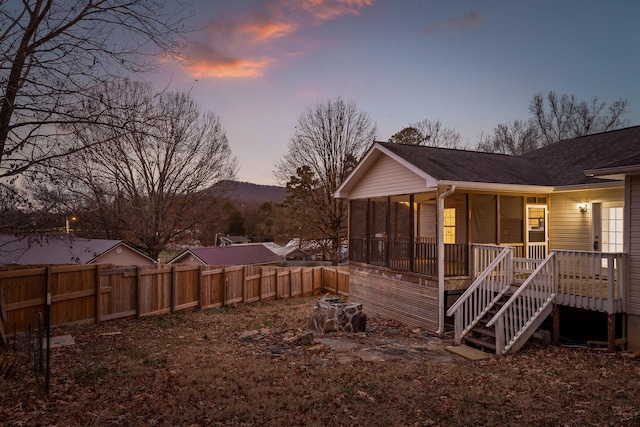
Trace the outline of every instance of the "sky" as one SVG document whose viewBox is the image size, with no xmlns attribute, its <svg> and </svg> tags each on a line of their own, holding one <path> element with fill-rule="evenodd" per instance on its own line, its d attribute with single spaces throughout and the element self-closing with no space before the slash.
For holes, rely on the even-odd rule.
<svg viewBox="0 0 640 427">
<path fill-rule="evenodd" d="M 550 92 L 574 95 L 581 101 L 596 98 L 609 104 L 619 99 L 627 99 L 629 125 L 640 125 L 640 1 L 630 0 L 443 1 L 431 0 L 258 0 L 200 1 L 193 4 L 193 24 L 199 29 L 188 36 L 192 42 L 185 52 L 185 61 L 166 61 L 152 77 L 157 84 L 179 90 L 189 90 L 202 107 L 219 115 L 232 150 L 239 162 L 238 181 L 280 186 L 273 174 L 276 162 L 283 157 L 299 117 L 308 109 L 338 97 L 353 102 L 377 125 L 379 141 L 384 141 L 411 123 L 426 119 L 439 121 L 460 133 L 464 144 L 472 150 L 482 136 L 491 134 L 497 124 L 529 119 L 529 103 L 534 94 Z"/>
</svg>

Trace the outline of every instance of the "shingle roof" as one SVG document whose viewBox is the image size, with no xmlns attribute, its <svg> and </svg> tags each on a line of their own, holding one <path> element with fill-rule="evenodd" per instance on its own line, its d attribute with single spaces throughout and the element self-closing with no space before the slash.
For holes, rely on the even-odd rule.
<svg viewBox="0 0 640 427">
<path fill-rule="evenodd" d="M 575 138 L 561 141 L 539 149 L 524 156 L 531 159 L 541 167 L 545 167 L 553 180 L 553 185 L 572 185 L 596 183 L 603 180 L 584 175 L 586 170 L 640 164 L 640 125 L 628 128 Z"/>
<path fill-rule="evenodd" d="M 5 235 L 0 235 L 0 265 L 19 264 L 23 265 L 46 264 L 86 264 L 123 242 L 119 240 L 89 239 L 79 238 L 69 234 L 60 234 L 58 235 L 29 235 L 25 236 Z"/>
<path fill-rule="evenodd" d="M 282 258 L 263 245 L 259 244 L 249 244 L 213 247 L 193 248 L 188 250 L 208 265 L 220 266 L 223 265 L 236 265 L 267 264 L 281 262 Z M 182 254 L 176 257 L 175 259 L 181 258 Z"/>
<path fill-rule="evenodd" d="M 379 143 L 379 144 L 427 173 L 439 181 L 454 181 L 530 185 L 546 185 L 549 180 L 545 173 L 541 173 L 530 159 L 499 154 L 421 146 L 390 143 Z"/>
<path fill-rule="evenodd" d="M 640 125 L 623 129 L 565 140 L 536 150 L 523 156 L 515 156 L 460 150 L 380 142 L 380 145 L 432 176 L 437 180 L 525 185 L 562 186 L 599 183 L 604 181 L 585 175 L 585 171 L 600 168 L 640 164 Z"/>
</svg>

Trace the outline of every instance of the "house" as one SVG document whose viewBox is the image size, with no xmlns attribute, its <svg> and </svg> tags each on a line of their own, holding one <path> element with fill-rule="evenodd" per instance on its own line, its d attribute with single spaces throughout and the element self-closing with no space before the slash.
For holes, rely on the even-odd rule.
<svg viewBox="0 0 640 427">
<path fill-rule="evenodd" d="M 281 246 L 274 242 L 263 242 L 262 244 L 284 260 L 295 261 L 304 260 L 307 258 L 308 254 L 297 246 L 295 245 L 289 245 Z"/>
<path fill-rule="evenodd" d="M 350 294 L 372 313 L 393 318 L 438 333 L 444 333 L 445 313 L 454 317 L 456 341 L 473 340 L 483 321 L 488 321 L 496 336 L 492 344 L 498 353 L 517 350 L 549 315 L 553 313 L 555 339 L 559 333 L 559 308 L 570 307 L 607 313 L 608 349 L 625 342 L 630 350 L 640 350 L 640 158 L 640 125 L 619 130 L 562 141 L 522 156 L 515 156 L 379 142 L 373 144 L 353 171 L 336 191 L 335 196 L 350 200 L 349 232 Z M 616 322 L 626 324 L 626 337 L 617 338 Z M 494 318 L 487 319 L 487 312 L 501 306 Z"/>
<path fill-rule="evenodd" d="M 306 254 L 305 260 L 310 261 L 331 261 L 332 247 L 333 244 L 331 239 L 310 239 L 292 238 L 286 245 L 287 248 L 297 248 Z"/>
<path fill-rule="evenodd" d="M 221 266 L 244 265 L 272 265 L 279 266 L 282 262 L 282 258 L 259 242 L 255 244 L 249 244 L 211 247 L 191 248 L 185 250 L 168 262 L 168 264 L 181 264 L 198 265 Z"/>
<path fill-rule="evenodd" d="M 137 250 L 119 240 L 93 239 L 80 238 L 70 234 L 45 234 L 41 235 L 31 234 L 26 236 L 8 235 L 0 235 L 0 265 L 42 265 L 65 264 L 109 264 L 122 266 L 155 264 L 156 261 Z"/>
<path fill-rule="evenodd" d="M 219 246 L 226 246 L 242 244 L 247 244 L 251 241 L 248 237 L 244 236 L 233 236 L 227 234 L 226 236 L 218 235 L 216 237 L 219 242 Z"/>
</svg>

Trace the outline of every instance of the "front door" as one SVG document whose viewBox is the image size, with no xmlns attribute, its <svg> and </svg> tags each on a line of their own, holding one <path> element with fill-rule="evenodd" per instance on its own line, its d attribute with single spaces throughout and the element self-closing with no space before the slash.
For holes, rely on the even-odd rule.
<svg viewBox="0 0 640 427">
<path fill-rule="evenodd" d="M 547 227 L 547 205 L 527 205 L 526 214 L 527 233 L 526 237 L 527 257 L 535 259 L 545 259 L 548 252 L 547 244 L 548 240 Z"/>
</svg>

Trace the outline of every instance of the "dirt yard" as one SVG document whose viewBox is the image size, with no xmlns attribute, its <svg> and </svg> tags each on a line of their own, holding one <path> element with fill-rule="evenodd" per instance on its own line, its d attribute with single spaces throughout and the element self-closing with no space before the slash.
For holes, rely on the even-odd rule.
<svg viewBox="0 0 640 427">
<path fill-rule="evenodd" d="M 451 337 L 437 338 L 395 323 L 369 317 L 366 333 L 303 336 L 316 297 L 255 303 L 194 312 L 53 329 L 52 336 L 70 335 L 76 344 L 51 348 L 50 394 L 44 395 L 44 375 L 34 375 L 33 363 L 23 355 L 2 353 L 5 375 L 0 380 L 0 423 L 4 426 L 22 425 L 159 426 L 273 425 L 346 426 L 517 425 L 544 426 L 640 425 L 640 361 L 586 349 L 554 348 L 536 341 L 515 355 L 471 361 L 444 350 Z M 23 346 L 26 340 L 17 340 L 17 347 Z M 6 371 L 11 360 L 14 368 Z"/>
</svg>

